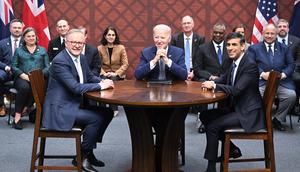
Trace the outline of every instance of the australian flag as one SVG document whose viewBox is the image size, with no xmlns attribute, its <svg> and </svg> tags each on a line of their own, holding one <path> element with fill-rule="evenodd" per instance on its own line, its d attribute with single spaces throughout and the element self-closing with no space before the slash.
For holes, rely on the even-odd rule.
<svg viewBox="0 0 300 172">
<path fill-rule="evenodd" d="M 10 22 L 14 17 L 12 5 L 12 1 L 10 0 L 0 0 L 0 12 L 1 16 L 0 29 L 0 40 L 1 40 L 9 36 L 10 36 L 9 25 Z"/>
<path fill-rule="evenodd" d="M 295 0 L 293 13 L 290 23 L 290 34 L 297 36 L 299 39 L 300 37 L 300 0 Z"/>
</svg>

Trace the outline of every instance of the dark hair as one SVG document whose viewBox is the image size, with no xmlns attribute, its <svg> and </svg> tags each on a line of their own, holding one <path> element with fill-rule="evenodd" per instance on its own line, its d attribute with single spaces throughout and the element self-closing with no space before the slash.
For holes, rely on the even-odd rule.
<svg viewBox="0 0 300 172">
<path fill-rule="evenodd" d="M 112 43 L 117 45 L 121 43 L 119 39 L 119 36 L 115 28 L 111 26 L 110 26 L 106 28 L 102 36 L 102 38 L 100 42 L 102 45 L 107 45 L 108 43 L 105 37 L 108 33 L 110 29 L 111 30 L 114 31 L 116 38 L 115 36 L 115 41 Z"/>
<path fill-rule="evenodd" d="M 13 23 L 19 22 L 20 23 L 23 25 L 23 21 L 21 19 L 15 18 L 17 19 L 14 19 L 10 21 L 10 25 Z"/>
<path fill-rule="evenodd" d="M 240 39 L 240 44 L 245 44 L 245 40 L 244 36 L 240 35 L 242 34 L 235 32 L 231 32 L 233 33 L 229 33 L 226 38 L 226 42 L 231 39 L 235 39 L 236 38 Z"/>
<path fill-rule="evenodd" d="M 236 32 L 236 29 L 239 28 L 243 28 L 245 32 L 246 30 L 246 26 L 242 24 L 240 24 L 236 25 L 233 29 L 232 32 Z"/>
<path fill-rule="evenodd" d="M 22 39 L 20 40 L 23 40 L 22 44 L 25 45 L 26 45 L 26 43 L 24 38 L 26 34 L 32 31 L 34 32 L 36 36 L 36 42 L 35 43 L 37 46 L 38 42 L 38 38 L 36 30 L 32 27 L 28 27 L 23 31 L 22 35 Z"/>
</svg>

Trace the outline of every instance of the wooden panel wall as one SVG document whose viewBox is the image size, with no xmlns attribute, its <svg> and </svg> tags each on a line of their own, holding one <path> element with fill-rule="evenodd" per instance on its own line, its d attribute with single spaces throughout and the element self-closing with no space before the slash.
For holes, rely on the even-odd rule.
<svg viewBox="0 0 300 172">
<path fill-rule="evenodd" d="M 193 16 L 195 23 L 195 31 L 205 36 L 207 41 L 211 39 L 211 28 L 217 22 L 222 22 L 226 23 L 229 33 L 235 25 L 241 23 L 245 24 L 248 28 L 246 35 L 249 41 L 251 35 L 255 14 L 255 12 L 258 0 L 45 0 L 46 11 L 47 13 L 51 37 L 58 36 L 55 27 L 56 21 L 62 18 L 68 20 L 72 27 L 77 27 L 83 25 L 88 28 L 89 42 L 97 46 L 103 31 L 108 25 L 112 25 L 117 28 L 122 42 L 126 47 L 129 59 L 129 63 L 128 78 L 132 78 L 134 70 L 139 62 L 139 54 L 142 49 L 152 44 L 152 30 L 153 26 L 159 23 L 164 23 L 170 25 L 173 33 L 180 32 L 180 20 L 185 15 L 189 15 Z M 277 0 L 279 8 L 279 16 L 283 18 L 289 19 L 292 12 L 294 0 Z M 13 0 L 14 9 L 16 17 L 22 17 L 23 1 L 17 0 Z"/>
</svg>

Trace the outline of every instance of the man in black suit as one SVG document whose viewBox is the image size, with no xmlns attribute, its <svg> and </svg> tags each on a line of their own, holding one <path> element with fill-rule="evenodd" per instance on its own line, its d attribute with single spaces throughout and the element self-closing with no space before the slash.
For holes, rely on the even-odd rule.
<svg viewBox="0 0 300 172">
<path fill-rule="evenodd" d="M 81 54 L 85 55 L 87 61 L 90 69 L 95 76 L 99 76 L 100 75 L 101 63 L 101 59 L 99 54 L 98 49 L 93 46 L 89 44 L 87 44 L 88 35 L 87 33 L 87 29 L 85 27 L 81 26 L 78 28 L 83 32 L 85 36 L 85 40 L 86 44 L 84 46 Z"/>
<path fill-rule="evenodd" d="M 283 19 L 279 19 L 277 27 L 278 27 L 278 33 L 277 38 L 278 42 L 280 42 L 288 46 L 291 51 L 294 58 L 295 64 L 295 70 L 293 74 L 293 79 L 296 85 L 296 92 L 298 96 L 300 93 L 300 40 L 298 37 L 288 34 L 289 30 L 289 23 L 287 20 Z"/>
<path fill-rule="evenodd" d="M 231 61 L 230 59 L 229 61 L 228 55 L 224 41 L 226 28 L 224 24 L 222 23 L 216 23 L 213 27 L 212 40 L 209 42 L 199 46 L 199 48 L 193 64 L 194 66 L 194 75 L 201 81 L 210 80 L 214 80 L 221 76 L 220 75 L 225 73 L 226 70 L 230 67 Z"/>
<path fill-rule="evenodd" d="M 69 30 L 69 25 L 67 21 L 62 19 L 57 22 L 56 29 L 59 34 L 59 36 L 51 40 L 50 41 L 48 45 L 48 51 L 49 61 L 51 62 L 55 56 L 65 48 L 65 36 Z"/>
<path fill-rule="evenodd" d="M 178 33 L 173 36 L 171 41 L 171 45 L 181 48 L 185 50 L 185 62 L 188 72 L 188 80 L 195 80 L 193 72 L 193 65 L 196 54 L 196 52 L 199 46 L 205 42 L 205 37 L 201 36 L 193 31 L 194 26 L 194 22 L 192 17 L 190 16 L 184 16 L 181 23 L 182 27 L 182 32 Z M 187 49 L 187 45 L 189 45 L 188 47 Z"/>
<path fill-rule="evenodd" d="M 224 141 L 224 128 L 229 127 L 242 127 L 247 132 L 254 132 L 265 127 L 264 122 L 263 105 L 262 98 L 259 91 L 259 72 L 256 63 L 252 61 L 248 56 L 244 54 L 245 48 L 245 39 L 240 33 L 230 33 L 226 39 L 226 47 L 228 51 L 229 58 L 233 60 L 232 66 L 230 68 L 226 73 L 214 81 L 205 81 L 202 85 L 203 88 L 211 89 L 215 89 L 215 91 L 222 91 L 229 95 L 228 100 L 229 106 L 222 109 L 221 108 L 205 111 L 201 116 L 201 120 L 204 124 L 206 128 L 206 133 L 207 143 L 204 158 L 208 160 L 208 164 L 206 172 L 216 172 L 216 166 L 219 140 Z M 236 158 L 242 155 L 238 147 L 231 143 L 230 148 L 230 158 Z"/>
</svg>

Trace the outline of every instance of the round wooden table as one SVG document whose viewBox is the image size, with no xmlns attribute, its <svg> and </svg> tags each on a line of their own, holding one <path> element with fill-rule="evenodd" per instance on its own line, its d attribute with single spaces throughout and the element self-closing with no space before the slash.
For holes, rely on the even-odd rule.
<svg viewBox="0 0 300 172">
<path fill-rule="evenodd" d="M 220 92 L 215 93 L 201 88 L 201 82 L 185 81 L 177 81 L 170 85 L 154 84 L 150 84 L 144 81 L 128 80 L 116 81 L 114 89 L 86 93 L 84 97 L 98 102 L 110 104 L 122 105 L 125 111 L 130 129 L 132 145 L 132 172 L 176 172 L 179 170 L 178 163 L 178 149 L 179 139 L 184 126 L 182 123 L 184 122 L 190 106 L 195 105 L 213 103 L 225 99 L 226 95 Z M 158 136 L 158 140 L 154 141 L 152 126 L 157 129 L 156 134 Z"/>
</svg>

